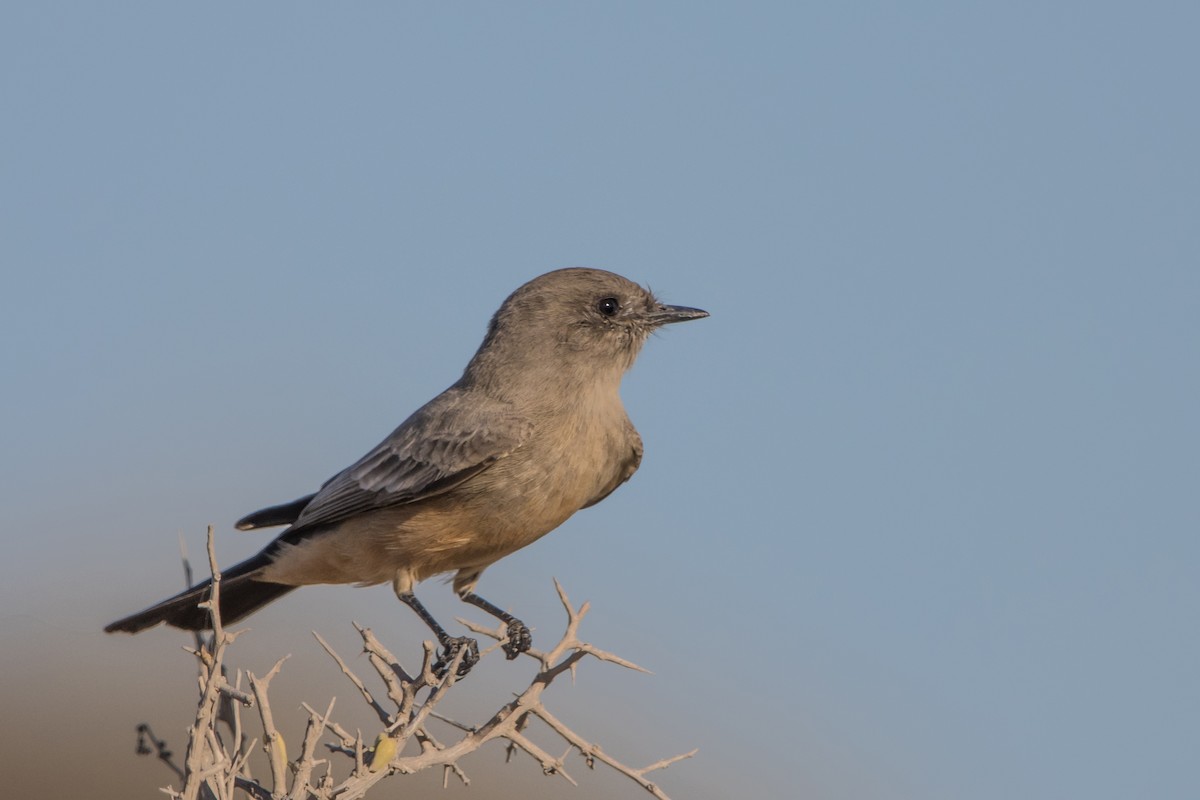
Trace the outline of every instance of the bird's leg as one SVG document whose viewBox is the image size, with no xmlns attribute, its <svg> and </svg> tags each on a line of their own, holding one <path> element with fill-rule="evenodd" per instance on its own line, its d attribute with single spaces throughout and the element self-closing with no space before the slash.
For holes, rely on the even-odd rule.
<svg viewBox="0 0 1200 800">
<path fill-rule="evenodd" d="M 530 630 L 522 621 L 469 590 L 459 592 L 460 599 L 478 607 L 507 624 L 507 641 L 501 646 L 509 660 L 515 659 L 521 653 L 530 649 L 532 642 Z"/>
<path fill-rule="evenodd" d="M 453 581 L 453 589 L 463 601 L 474 605 L 507 624 L 506 640 L 501 646 L 509 660 L 515 659 L 521 653 L 529 650 L 532 642 L 530 631 L 520 620 L 474 593 L 474 589 L 482 573 L 482 568 L 462 568 L 456 574 Z"/>
<path fill-rule="evenodd" d="M 443 649 L 438 660 L 433 666 L 434 673 L 440 678 L 444 676 L 449 666 L 459 651 L 466 649 L 457 671 L 457 676 L 461 678 L 466 675 L 479 659 L 477 640 L 467 637 L 451 637 L 437 622 L 412 592 L 397 592 L 397 597 L 414 611 L 431 630 L 435 635 Z"/>
</svg>

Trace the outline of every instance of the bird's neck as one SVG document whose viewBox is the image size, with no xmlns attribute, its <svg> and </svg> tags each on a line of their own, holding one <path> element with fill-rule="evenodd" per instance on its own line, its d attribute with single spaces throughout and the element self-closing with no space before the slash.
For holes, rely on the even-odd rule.
<svg viewBox="0 0 1200 800">
<path fill-rule="evenodd" d="M 459 385 L 533 412 L 559 413 L 577 407 L 591 405 L 598 400 L 619 403 L 619 389 L 626 365 L 615 363 L 600 367 L 582 357 L 572 358 L 559 352 L 540 357 L 527 351 L 516 358 L 495 348 L 480 350 L 467 366 Z"/>
</svg>

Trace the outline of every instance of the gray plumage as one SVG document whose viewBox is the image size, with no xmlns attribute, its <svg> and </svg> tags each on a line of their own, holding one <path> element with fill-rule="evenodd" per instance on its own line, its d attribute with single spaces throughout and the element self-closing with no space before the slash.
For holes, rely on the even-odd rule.
<svg viewBox="0 0 1200 800">
<path fill-rule="evenodd" d="M 642 442 L 620 403 L 619 384 L 650 333 L 661 325 L 708 316 L 702 310 L 662 305 L 649 291 L 611 272 L 574 268 L 555 271 L 531 280 L 508 297 L 492 319 L 483 343 L 456 383 L 421 408 L 361 459 L 326 482 L 315 494 L 250 514 L 236 525 L 243 530 L 287 524 L 291 526 L 257 555 L 223 573 L 221 607 L 224 622 L 233 622 L 298 586 L 319 583 L 393 584 L 396 594 L 418 612 L 450 650 L 466 641 L 449 638 L 413 597 L 413 585 L 427 577 L 453 571 L 455 592 L 510 623 L 510 635 L 529 634 L 520 622 L 472 593 L 483 568 L 554 529 L 576 511 L 599 502 L 633 474 L 642 459 Z M 189 629 L 208 627 L 207 614 L 195 606 L 207 597 L 207 582 L 105 628 L 134 633 L 162 622 Z"/>
</svg>

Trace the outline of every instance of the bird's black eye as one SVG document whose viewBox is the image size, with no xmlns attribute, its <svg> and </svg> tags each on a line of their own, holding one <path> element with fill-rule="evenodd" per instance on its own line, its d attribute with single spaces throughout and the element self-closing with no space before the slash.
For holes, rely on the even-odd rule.
<svg viewBox="0 0 1200 800">
<path fill-rule="evenodd" d="M 607 297 L 600 300 L 597 305 L 597 310 L 603 315 L 607 317 L 611 317 L 616 315 L 620 308 L 620 304 L 616 297 Z"/>
</svg>

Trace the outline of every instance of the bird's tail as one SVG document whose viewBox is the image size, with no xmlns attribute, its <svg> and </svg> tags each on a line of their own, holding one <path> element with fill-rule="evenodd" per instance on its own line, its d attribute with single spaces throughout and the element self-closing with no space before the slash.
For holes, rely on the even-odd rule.
<svg viewBox="0 0 1200 800">
<path fill-rule="evenodd" d="M 223 572 L 220 587 L 220 611 L 223 624 L 234 623 L 297 587 L 259 580 L 255 576 L 271 561 L 267 555 L 259 554 Z M 198 604 L 209 599 L 211 579 L 140 612 L 114 622 L 105 627 L 105 631 L 136 633 L 164 622 L 172 626 L 188 630 L 203 630 L 212 627 L 208 609 L 198 608 Z"/>
</svg>

